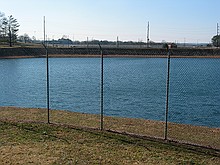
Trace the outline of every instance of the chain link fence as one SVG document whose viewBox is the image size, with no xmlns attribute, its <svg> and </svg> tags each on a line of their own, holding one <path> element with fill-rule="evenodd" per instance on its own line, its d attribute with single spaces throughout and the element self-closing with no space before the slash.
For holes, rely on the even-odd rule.
<svg viewBox="0 0 220 165">
<path fill-rule="evenodd" d="M 212 136 L 212 132 L 216 130 L 209 131 L 208 127 L 219 128 L 220 122 L 219 123 L 220 113 L 220 104 L 218 103 L 220 98 L 219 94 L 220 86 L 219 80 L 220 76 L 218 72 L 219 68 L 219 64 L 220 60 L 212 58 L 192 58 L 178 59 L 171 59 L 170 94 L 169 117 L 169 121 L 175 123 L 183 124 L 188 130 L 188 132 L 182 130 L 178 131 L 172 131 L 172 129 L 169 130 L 169 137 L 173 139 L 178 139 L 178 140 L 204 144 L 204 139 L 210 139 L 210 144 L 205 145 L 216 145 L 219 149 L 220 139 L 220 134 Z M 215 139 L 216 144 L 212 143 L 211 139 Z M 199 127 L 190 127 L 190 124 L 198 126 Z"/>
<path fill-rule="evenodd" d="M 0 59 L 1 75 L 1 106 L 3 106 L 0 111 L 2 120 L 13 120 L 57 123 L 73 125 L 79 127 L 85 127 L 115 131 L 123 133 L 124 132 L 132 134 L 199 145 L 220 149 L 220 125 L 219 121 L 220 115 L 220 77 L 219 73 L 220 65 L 220 58 L 214 58 L 220 55 L 218 50 L 189 50 L 171 49 L 170 67 L 168 68 L 167 49 L 118 49 L 94 47 L 90 48 L 47 48 L 48 54 L 48 62 L 45 55 L 47 50 L 42 46 L 34 49 L 30 48 L 19 48 L 20 55 L 29 57 L 40 57 L 40 58 L 4 59 Z M 5 106 L 28 107 L 32 109 L 15 109 Z M 82 58 L 54 58 L 57 57 L 69 57 L 74 55 Z M 152 58 L 137 58 L 147 56 Z M 169 81 L 167 81 L 167 75 L 169 72 Z M 209 58 L 197 58 L 209 56 Z M 166 118 L 166 106 L 168 114 Z M 1 56 L 6 56 L 2 52 Z M 183 56 L 191 58 L 182 58 Z M 28 114 L 31 110 L 32 114 Z M 166 126 L 166 119 L 168 122 Z"/>
</svg>

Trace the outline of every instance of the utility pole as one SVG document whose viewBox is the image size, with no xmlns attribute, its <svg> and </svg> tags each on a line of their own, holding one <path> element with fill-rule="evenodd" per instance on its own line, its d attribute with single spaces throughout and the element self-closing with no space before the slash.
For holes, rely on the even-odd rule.
<svg viewBox="0 0 220 165">
<path fill-rule="evenodd" d="M 117 35 L 116 47 L 118 48 L 119 46 L 119 39 Z"/>
<path fill-rule="evenodd" d="M 70 44 L 69 35 L 67 35 L 67 39 L 68 43 L 67 41 L 68 45 L 68 49 Z"/>
<path fill-rule="evenodd" d="M 186 47 L 186 38 L 184 38 L 184 47 Z"/>
<path fill-rule="evenodd" d="M 219 26 L 217 22 L 217 49 L 219 46 L 219 40 L 218 42 L 219 38 L 218 35 L 219 37 Z"/>
<path fill-rule="evenodd" d="M 149 22 L 148 20 L 147 31 L 147 48 L 149 48 L 149 29 L 150 31 Z"/>
<path fill-rule="evenodd" d="M 44 45 L 45 43 L 45 37 L 46 39 L 45 30 L 45 15 L 44 18 Z"/>
</svg>

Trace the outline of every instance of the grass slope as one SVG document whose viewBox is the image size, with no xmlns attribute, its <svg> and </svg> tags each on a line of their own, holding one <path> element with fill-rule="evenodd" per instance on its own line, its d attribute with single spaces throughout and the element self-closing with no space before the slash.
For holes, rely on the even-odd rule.
<svg viewBox="0 0 220 165">
<path fill-rule="evenodd" d="M 160 143 L 111 133 L 92 130 L 73 129 L 66 127 L 44 124 L 0 122 L 0 164 L 220 164 L 220 158 L 192 151 L 182 148 Z"/>
<path fill-rule="evenodd" d="M 220 128 L 212 128 L 197 126 L 187 125 L 172 123 L 168 123 L 168 137 L 170 140 L 174 140 L 207 146 L 214 148 L 220 149 Z M 110 117 L 104 116 L 104 128 L 107 130 L 115 130 L 120 132 L 124 132 L 137 134 L 145 136 L 150 136 L 164 138 L 164 122 L 148 120 L 140 119 L 121 118 L 115 117 Z M 100 119 L 99 115 L 95 115 L 78 113 L 66 111 L 50 110 L 50 121 L 54 123 L 58 123 L 72 125 L 79 127 L 100 128 Z M 0 107 L 0 120 L 25 121 L 47 122 L 47 110 L 45 109 L 24 108 L 8 107 Z"/>
<path fill-rule="evenodd" d="M 51 110 L 51 122 L 61 124 L 44 124 L 47 120 L 47 111 L 44 109 L 33 109 L 9 107 L 0 107 L 0 164 L 220 164 L 220 158 L 219 153 L 215 154 L 208 150 L 200 151 L 180 145 L 180 146 L 163 143 L 159 141 L 155 141 L 119 134 L 112 133 L 107 131 L 102 132 L 94 129 L 85 129 L 81 127 L 92 128 L 99 128 L 99 116 L 95 115 L 76 113 L 65 111 Z M 218 128 L 198 127 L 194 126 L 169 123 L 169 139 L 176 139 L 209 146 L 219 147 L 219 143 L 220 133 Z M 163 122 L 135 119 L 109 117 L 105 117 L 104 122 L 105 129 L 108 129 L 137 134 L 154 136 L 159 137 L 163 137 Z M 26 123 L 32 121 L 37 123 Z M 73 126 L 67 127 L 65 124 Z"/>
</svg>

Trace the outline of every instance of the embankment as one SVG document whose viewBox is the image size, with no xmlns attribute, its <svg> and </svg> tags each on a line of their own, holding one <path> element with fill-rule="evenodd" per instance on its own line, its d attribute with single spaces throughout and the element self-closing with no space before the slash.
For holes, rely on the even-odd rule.
<svg viewBox="0 0 220 165">
<path fill-rule="evenodd" d="M 147 48 L 103 48 L 103 51 L 104 57 L 141 57 L 145 58 L 150 57 L 166 57 L 167 53 L 166 49 L 151 48 L 145 49 Z M 97 47 L 90 48 L 82 47 L 74 47 L 70 48 L 48 48 L 48 52 L 50 57 L 99 57 L 100 55 L 100 49 Z M 47 51 L 43 48 L 20 47 L 14 47 L 16 48 L 0 48 L 0 58 L 33 58 L 44 57 Z M 171 56 L 174 57 L 184 57 L 188 58 L 192 57 L 211 58 L 220 58 L 220 49 L 194 48 L 177 48 L 171 50 Z"/>
<path fill-rule="evenodd" d="M 217 149 L 219 154 L 220 144 L 220 140 L 219 136 L 220 132 L 220 128 L 212 128 L 200 126 L 196 126 L 183 124 L 172 123 L 168 122 L 168 139 L 172 141 L 176 141 L 180 143 L 196 145 L 197 146 L 203 146 L 209 148 Z M 117 132 L 126 133 L 134 135 L 151 137 L 155 139 L 163 139 L 164 133 L 164 129 L 165 123 L 161 121 L 157 121 L 141 119 L 127 118 L 104 116 L 104 129 L 113 131 Z M 81 113 L 67 111 L 61 110 L 50 110 L 50 123 L 57 123 L 75 126 L 75 127 L 80 128 L 91 128 L 98 129 L 100 126 L 100 115 Z M 35 108 L 28 108 L 6 107 L 0 107 L 0 121 L 9 121 L 20 122 L 18 121 L 26 122 L 30 121 L 38 123 L 47 123 L 48 119 L 47 109 Z"/>
</svg>

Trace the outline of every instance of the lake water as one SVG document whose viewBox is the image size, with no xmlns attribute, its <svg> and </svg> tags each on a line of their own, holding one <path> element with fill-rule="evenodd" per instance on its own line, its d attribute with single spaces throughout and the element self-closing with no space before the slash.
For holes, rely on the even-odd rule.
<svg viewBox="0 0 220 165">
<path fill-rule="evenodd" d="M 162 58 L 106 58 L 104 61 L 104 114 L 110 116 L 116 116 L 160 120 L 164 121 L 164 117 L 166 93 L 166 76 L 167 60 Z M 213 127 L 220 127 L 220 59 L 210 59 L 179 58 L 171 59 L 170 88 L 169 121 L 179 123 L 198 125 Z M 100 103 L 100 59 L 96 58 L 54 58 L 49 59 L 50 65 L 50 109 L 57 109 L 68 110 L 78 112 L 98 114 Z M 34 59 L 0 59 L 0 90 L 1 94 L 0 101 L 0 106 L 37 107 L 42 108 L 46 108 L 46 60 L 42 58 Z"/>
</svg>

